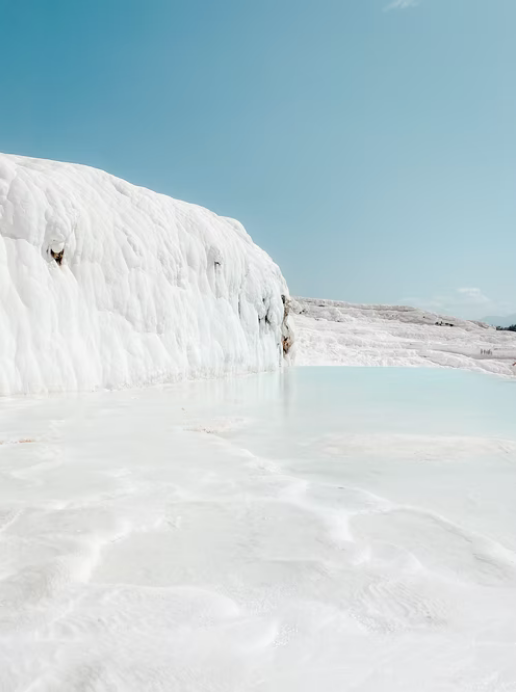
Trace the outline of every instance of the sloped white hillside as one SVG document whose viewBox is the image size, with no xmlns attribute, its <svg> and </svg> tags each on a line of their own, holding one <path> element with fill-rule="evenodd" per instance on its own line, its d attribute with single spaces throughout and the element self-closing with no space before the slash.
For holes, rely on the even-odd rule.
<svg viewBox="0 0 516 692">
<path fill-rule="evenodd" d="M 516 333 L 497 330 L 484 323 L 443 316 L 406 306 L 354 304 L 329 300 L 296 298 L 291 301 L 292 320 L 296 335 L 295 360 L 297 365 L 402 366 L 427 367 L 452 367 L 504 375 L 516 375 Z"/>
<path fill-rule="evenodd" d="M 278 368 L 283 358 L 282 340 L 289 337 L 282 296 L 287 296 L 286 284 L 277 265 L 252 241 L 238 221 L 220 217 L 205 209 L 140 188 L 90 167 L 0 154 L 0 394 L 89 389 L 135 385 L 190 376 L 216 375 L 232 371 L 251 371 Z"/>
</svg>

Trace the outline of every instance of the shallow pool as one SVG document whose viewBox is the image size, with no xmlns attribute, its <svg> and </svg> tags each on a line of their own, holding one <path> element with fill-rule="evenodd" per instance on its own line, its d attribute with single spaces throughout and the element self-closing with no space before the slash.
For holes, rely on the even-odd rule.
<svg viewBox="0 0 516 692">
<path fill-rule="evenodd" d="M 451 370 L 356 368 L 301 368 L 229 380 L 193 382 L 139 391 L 0 401 L 0 690 L 48 692 L 141 690 L 290 692 L 516 690 L 516 382 Z"/>
</svg>

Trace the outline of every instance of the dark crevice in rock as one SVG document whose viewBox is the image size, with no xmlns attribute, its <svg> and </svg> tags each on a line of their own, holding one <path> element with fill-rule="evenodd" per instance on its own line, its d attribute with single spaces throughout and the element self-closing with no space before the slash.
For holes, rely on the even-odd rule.
<svg viewBox="0 0 516 692">
<path fill-rule="evenodd" d="M 59 265 L 61 265 L 63 260 L 64 254 L 64 249 L 59 252 L 54 252 L 54 250 L 50 249 L 50 253 L 52 257 L 56 262 Z"/>
</svg>

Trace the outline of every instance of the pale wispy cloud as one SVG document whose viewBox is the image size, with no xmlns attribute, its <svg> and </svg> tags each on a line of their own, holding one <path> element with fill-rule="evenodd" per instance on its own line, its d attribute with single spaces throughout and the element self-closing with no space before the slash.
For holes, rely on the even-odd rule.
<svg viewBox="0 0 516 692">
<path fill-rule="evenodd" d="M 402 10 L 416 7 L 420 4 L 420 0 L 395 0 L 384 8 L 384 11 Z"/>
<path fill-rule="evenodd" d="M 464 302 L 475 305 L 484 305 L 491 302 L 489 298 L 485 296 L 480 288 L 472 287 L 462 287 L 457 289 L 457 293 L 461 296 Z"/>
<path fill-rule="evenodd" d="M 477 319 L 492 314 L 508 314 L 515 311 L 514 303 L 495 300 L 485 295 L 479 287 L 462 287 L 425 298 L 409 297 L 400 302 L 438 313 Z"/>
</svg>

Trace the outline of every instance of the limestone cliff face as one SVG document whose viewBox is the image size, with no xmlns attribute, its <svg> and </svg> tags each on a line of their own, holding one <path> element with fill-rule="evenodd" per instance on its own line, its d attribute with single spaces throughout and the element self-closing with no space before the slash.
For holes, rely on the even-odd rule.
<svg viewBox="0 0 516 692">
<path fill-rule="evenodd" d="M 90 167 L 0 154 L 0 394 L 89 389 L 140 385 L 153 382 L 279 368 L 292 342 L 288 321 L 288 289 L 278 266 L 253 241 L 237 221 L 221 217 L 205 209 L 141 188 Z"/>
</svg>

